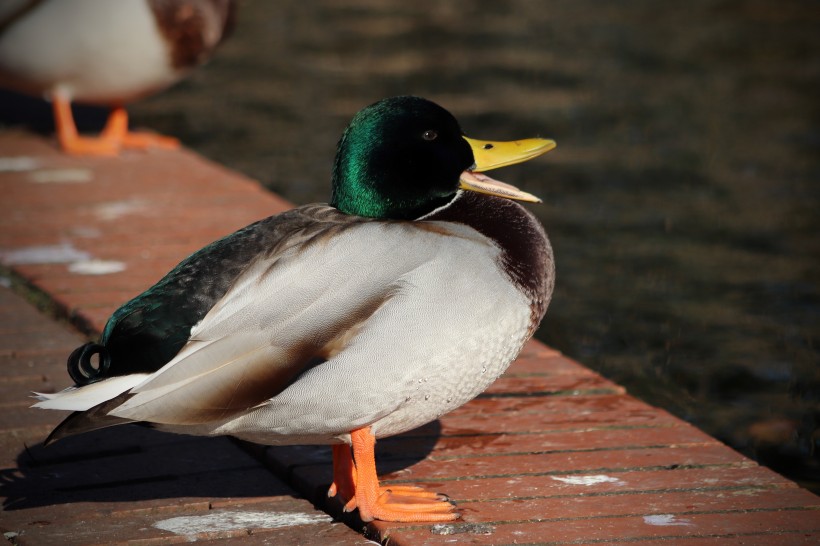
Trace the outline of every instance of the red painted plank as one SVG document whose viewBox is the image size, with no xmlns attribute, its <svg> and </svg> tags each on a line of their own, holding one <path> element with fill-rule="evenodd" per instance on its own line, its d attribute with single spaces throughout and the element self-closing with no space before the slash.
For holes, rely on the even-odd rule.
<svg viewBox="0 0 820 546">
<path fill-rule="evenodd" d="M 551 497 L 539 497 L 528 499 L 498 500 L 489 503 L 465 502 L 459 504 L 465 522 L 489 522 L 520 521 L 574 517 L 594 517 L 640 515 L 675 514 L 740 510 L 778 510 L 803 507 L 820 508 L 820 499 L 805 490 L 795 489 L 745 489 L 738 491 L 707 491 L 640 493 L 619 495 Z"/>
<path fill-rule="evenodd" d="M 624 388 L 613 383 L 597 374 L 591 372 L 586 374 L 560 374 L 552 376 L 534 375 L 516 375 L 502 376 L 486 390 L 482 397 L 495 397 L 517 395 L 533 396 L 546 394 L 578 392 L 582 393 L 591 391 L 604 393 L 621 394 L 625 392 Z"/>
<path fill-rule="evenodd" d="M 559 497 L 610 494 L 622 494 L 630 492 L 690 491 L 695 489 L 715 491 L 719 494 L 752 489 L 797 488 L 794 483 L 767 469 L 760 467 L 727 468 L 717 467 L 638 471 L 537 475 L 509 476 L 494 478 L 468 478 L 443 482 L 433 482 L 417 481 L 413 483 L 431 490 L 443 490 L 453 500 L 487 501 L 493 499 L 541 497 Z"/>
<path fill-rule="evenodd" d="M 457 523 L 426 527 L 408 528 L 394 524 L 379 523 L 374 526 L 383 531 L 383 538 L 389 538 L 390 546 L 437 546 L 443 543 L 450 544 L 568 544 L 615 543 L 638 544 L 651 543 L 652 539 L 664 539 L 663 544 L 677 544 L 678 537 L 698 538 L 712 544 L 771 544 L 792 544 L 788 540 L 782 541 L 784 537 L 795 539 L 795 544 L 806 543 L 815 545 L 820 538 L 820 524 L 815 510 L 771 510 L 767 511 L 743 511 L 708 514 L 691 513 L 647 520 L 642 516 L 579 519 L 573 517 L 538 522 L 506 523 L 472 527 Z"/>
<path fill-rule="evenodd" d="M 476 477 L 504 477 L 549 474 L 561 475 L 575 472 L 590 473 L 620 472 L 639 469 L 656 470 L 714 465 L 719 466 L 758 466 L 753 462 L 722 444 L 715 443 L 710 445 L 685 446 L 670 448 L 643 448 L 616 450 L 600 450 L 518 455 L 479 456 L 445 460 L 436 460 L 425 458 L 420 460 L 380 457 L 378 463 L 382 478 L 389 483 L 424 481 L 445 481 Z M 306 478 L 315 477 L 318 484 L 329 484 L 330 449 L 325 447 L 305 446 L 269 447 L 266 454 L 271 464 L 278 465 L 283 473 L 289 473 Z M 382 452 L 377 445 L 377 454 Z"/>
<path fill-rule="evenodd" d="M 680 425 L 681 421 L 665 411 L 658 410 L 625 395 L 559 396 L 502 398 L 484 398 L 476 400 L 448 415 L 437 423 L 427 425 L 413 431 L 412 435 L 417 436 L 421 433 L 456 435 L 483 433 L 514 433 L 562 430 L 608 426 L 646 426 L 655 427 Z"/>
<path fill-rule="evenodd" d="M 539 424 L 532 421 L 533 433 L 511 434 L 478 434 L 462 436 L 443 436 L 436 439 L 432 452 L 423 441 L 411 433 L 401 436 L 384 439 L 378 442 L 385 457 L 410 457 L 427 452 L 437 460 L 476 455 L 542 453 L 577 450 L 626 448 L 717 443 L 714 439 L 694 427 L 681 422 L 675 427 L 641 428 L 609 428 L 605 427 L 571 428 L 547 432 L 537 432 Z"/>
</svg>

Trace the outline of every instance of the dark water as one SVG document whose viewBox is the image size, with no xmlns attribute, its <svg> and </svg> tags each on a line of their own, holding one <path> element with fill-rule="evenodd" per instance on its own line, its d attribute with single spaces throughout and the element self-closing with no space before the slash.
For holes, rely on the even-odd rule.
<svg viewBox="0 0 820 546">
<path fill-rule="evenodd" d="M 553 303 L 538 337 L 628 387 L 632 393 L 667 409 L 808 486 L 819 482 L 820 463 L 814 451 L 820 439 L 820 236 L 820 4 L 815 1 L 693 0 L 669 4 L 654 0 L 474 1 L 459 0 L 245 1 L 236 33 L 207 68 L 172 90 L 131 108 L 136 122 L 176 136 L 203 154 L 253 176 L 295 203 L 327 200 L 330 166 L 337 137 L 351 115 L 362 106 L 388 95 L 417 94 L 435 100 L 455 113 L 468 135 L 501 140 L 538 135 L 554 138 L 560 146 L 549 156 L 496 173 L 499 177 L 543 197 L 546 204 L 534 208 L 549 231 L 556 251 L 559 277 Z"/>
</svg>

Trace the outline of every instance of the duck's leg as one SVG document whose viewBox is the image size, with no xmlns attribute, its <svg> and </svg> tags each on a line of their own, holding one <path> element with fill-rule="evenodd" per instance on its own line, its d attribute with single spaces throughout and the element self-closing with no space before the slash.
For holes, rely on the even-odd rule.
<svg viewBox="0 0 820 546">
<path fill-rule="evenodd" d="M 355 487 L 355 499 L 362 521 L 371 521 L 375 519 L 384 521 L 407 522 L 449 521 L 459 518 L 458 513 L 454 512 L 454 506 L 444 496 L 424 491 L 415 487 L 380 487 L 377 476 L 375 462 L 375 438 L 368 426 L 351 432 L 351 437 L 356 474 Z"/>
<path fill-rule="evenodd" d="M 334 479 L 328 491 L 328 497 L 334 497 L 338 495 L 340 499 L 344 504 L 343 511 L 351 512 L 357 508 L 356 495 L 356 469 L 352 454 L 351 447 L 345 444 L 332 445 Z M 444 496 L 426 491 L 422 487 L 410 486 L 390 485 L 392 486 L 379 486 L 380 494 L 387 492 L 404 496 L 417 496 L 431 499 L 446 500 Z"/>
<path fill-rule="evenodd" d="M 356 508 L 356 499 L 355 495 L 356 485 L 356 470 L 351 451 L 351 447 L 346 444 L 337 444 L 332 446 L 334 479 L 328 491 L 328 497 L 333 497 L 338 494 L 344 505 L 344 512 L 350 512 Z"/>
<path fill-rule="evenodd" d="M 343 511 L 350 512 L 356 509 L 357 505 L 355 493 L 356 489 L 356 468 L 352 456 L 351 447 L 345 444 L 332 445 L 334 479 L 327 492 L 328 497 L 334 497 L 338 495 L 340 499 L 344 504 Z M 393 485 L 389 486 L 379 486 L 380 494 L 388 492 L 405 496 L 417 496 L 431 499 L 446 500 L 444 496 L 437 493 L 427 492 L 423 488 L 415 486 Z"/>
<path fill-rule="evenodd" d="M 118 142 L 103 138 L 94 138 L 82 137 L 78 133 L 72 112 L 70 99 L 59 92 L 55 92 L 52 97 L 52 105 L 58 140 L 63 150 L 68 154 L 81 155 L 116 155 L 120 147 Z"/>
<path fill-rule="evenodd" d="M 180 145 L 176 138 L 150 133 L 142 133 L 130 132 L 128 129 L 128 114 L 124 107 L 115 107 L 111 112 L 105 127 L 101 135 L 102 139 L 110 140 L 116 142 L 122 147 L 127 148 L 146 149 L 151 148 L 178 149 Z"/>
</svg>

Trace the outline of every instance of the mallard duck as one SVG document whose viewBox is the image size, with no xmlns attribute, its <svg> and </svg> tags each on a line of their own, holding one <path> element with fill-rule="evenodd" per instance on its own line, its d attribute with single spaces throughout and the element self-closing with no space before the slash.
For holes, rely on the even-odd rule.
<svg viewBox="0 0 820 546">
<path fill-rule="evenodd" d="M 159 135 L 129 132 L 125 104 L 170 86 L 208 58 L 232 25 L 235 9 L 235 0 L 34 0 L 5 1 L 0 8 L 0 86 L 24 93 L 48 98 L 52 103 L 58 139 L 63 150 L 72 154 L 115 155 L 122 148 L 179 147 L 177 139 Z M 79 137 L 70 105 L 74 101 L 109 107 L 112 111 L 100 137 Z"/>
<path fill-rule="evenodd" d="M 167 431 L 207 436 L 227 435 L 262 444 L 333 444 L 334 480 L 328 494 L 340 496 L 347 511 L 358 507 L 362 520 L 445 521 L 458 517 L 447 498 L 412 487 L 379 487 L 374 458 L 375 440 L 419 427 L 477 396 L 502 374 L 537 327 L 550 301 L 554 277 L 552 250 L 542 227 L 532 214 L 513 200 L 538 201 L 535 196 L 481 174 L 484 170 L 529 159 L 554 148 L 554 141 L 541 139 L 495 142 L 468 139 L 448 110 L 420 97 L 393 97 L 358 111 L 340 139 L 332 174 L 331 203 L 306 205 L 254 223 L 192 254 L 147 291 L 122 306 L 109 319 L 99 342 L 80 346 L 68 359 L 68 370 L 77 385 L 55 394 L 42 396 L 37 408 L 74 410 L 46 441 L 117 424 L 139 422 Z"/>
</svg>

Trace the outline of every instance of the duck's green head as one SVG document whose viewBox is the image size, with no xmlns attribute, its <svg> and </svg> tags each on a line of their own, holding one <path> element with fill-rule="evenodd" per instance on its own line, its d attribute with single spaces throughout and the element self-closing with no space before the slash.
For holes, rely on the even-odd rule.
<svg viewBox="0 0 820 546">
<path fill-rule="evenodd" d="M 415 219 L 449 202 L 460 188 L 522 200 L 539 201 L 531 195 L 477 173 L 481 171 L 530 159 L 555 147 L 551 140 L 535 139 L 503 143 L 473 140 L 465 137 L 456 119 L 445 109 L 430 101 L 417 97 L 404 96 L 385 99 L 367 107 L 356 114 L 339 141 L 333 172 L 331 205 L 348 214 L 387 219 Z"/>
</svg>

